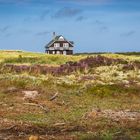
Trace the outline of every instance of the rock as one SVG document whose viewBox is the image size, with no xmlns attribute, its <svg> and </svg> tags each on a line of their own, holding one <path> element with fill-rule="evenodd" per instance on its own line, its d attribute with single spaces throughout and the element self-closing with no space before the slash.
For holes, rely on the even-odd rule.
<svg viewBox="0 0 140 140">
<path fill-rule="evenodd" d="M 97 112 L 95 109 L 94 111 L 92 111 L 86 114 L 85 117 L 87 119 L 91 119 L 96 117 L 98 113 Z"/>
<path fill-rule="evenodd" d="M 38 91 L 22 91 L 23 95 L 24 93 L 24 98 L 22 99 L 34 99 L 39 95 Z"/>
<path fill-rule="evenodd" d="M 29 140 L 39 140 L 39 137 L 37 136 L 31 135 L 29 138 Z"/>
<path fill-rule="evenodd" d="M 124 120 L 136 120 L 140 118 L 140 114 L 139 112 L 135 112 L 131 111 L 130 113 L 130 110 L 125 110 L 121 111 L 123 110 L 118 111 L 112 110 L 111 109 L 98 111 L 93 109 L 91 112 L 86 113 L 84 117 L 87 119 L 89 118 L 92 119 L 98 116 L 99 117 L 103 117 L 111 119 L 115 121 Z"/>
<path fill-rule="evenodd" d="M 131 112 L 127 110 L 119 111 L 108 110 L 104 110 L 102 113 L 105 115 L 103 116 L 114 120 L 123 120 L 121 119 L 133 120 L 138 119 L 140 117 L 140 113 L 138 112 Z"/>
<path fill-rule="evenodd" d="M 10 87 L 6 89 L 7 94 L 8 93 L 15 92 L 17 91 L 17 88 L 15 87 Z"/>
</svg>

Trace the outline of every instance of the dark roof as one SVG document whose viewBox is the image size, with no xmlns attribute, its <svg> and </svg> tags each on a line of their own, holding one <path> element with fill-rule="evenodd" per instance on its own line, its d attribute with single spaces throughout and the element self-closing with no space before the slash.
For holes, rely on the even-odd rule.
<svg viewBox="0 0 140 140">
<path fill-rule="evenodd" d="M 65 39 L 63 40 L 69 42 L 73 47 L 74 43 L 73 41 L 69 41 L 61 35 L 59 35 L 57 36 L 48 43 L 45 47 L 46 48 L 47 48 L 56 41 L 59 41 L 59 39 L 61 36 Z"/>
</svg>

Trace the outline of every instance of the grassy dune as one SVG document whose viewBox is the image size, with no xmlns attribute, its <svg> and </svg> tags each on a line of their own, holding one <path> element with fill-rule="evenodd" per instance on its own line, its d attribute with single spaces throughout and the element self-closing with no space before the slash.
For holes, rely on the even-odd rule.
<svg viewBox="0 0 140 140">
<path fill-rule="evenodd" d="M 57 65 L 64 64 L 69 61 L 79 61 L 79 60 L 84 58 L 88 56 L 96 56 L 99 54 L 90 54 L 92 55 L 85 54 L 69 56 L 59 55 L 50 55 L 43 53 L 23 52 L 25 51 L 0 51 L 0 61 L 1 63 L 5 63 L 22 64 L 42 64 Z M 129 61 L 140 61 L 140 55 L 128 55 L 118 54 L 106 53 L 104 54 L 100 54 L 103 56 L 113 58 L 122 58 Z"/>
<path fill-rule="evenodd" d="M 16 51 L 0 51 L 0 62 L 3 63 L 21 64 L 41 64 L 58 65 L 63 64 L 69 61 L 77 61 L 81 59 L 81 58 L 85 58 L 82 56 L 72 56 L 56 55 L 50 55 L 43 53 L 34 53 L 30 52 Z"/>
<path fill-rule="evenodd" d="M 140 71 L 139 67 L 135 66 L 134 69 L 126 68 L 124 70 L 125 63 L 113 63 L 110 65 L 99 65 L 95 67 L 89 67 L 82 72 L 78 70 L 68 74 L 56 76 L 49 74 L 22 72 L 20 73 L 12 71 L 6 71 L 3 69 L 3 65 L 8 64 L 19 64 L 17 65 L 25 64 L 29 65 L 40 64 L 42 65 L 57 66 L 64 64 L 69 61 L 78 61 L 85 58 L 90 55 L 71 56 L 51 55 L 37 53 L 33 53 L 17 51 L 1 51 L 0 54 L 1 69 L 0 74 L 0 106 L 1 104 L 0 113 L 0 139 L 2 139 L 10 137 L 10 140 L 18 139 L 23 140 L 28 139 L 32 135 L 39 136 L 41 140 L 46 139 L 67 140 L 72 139 L 77 140 L 117 140 L 125 139 L 140 140 Z M 127 66 L 134 63 L 135 60 L 139 61 L 140 56 L 133 56 L 135 55 L 128 56 L 120 54 L 101 54 L 108 58 L 115 59 L 119 58 L 128 62 Z"/>
</svg>

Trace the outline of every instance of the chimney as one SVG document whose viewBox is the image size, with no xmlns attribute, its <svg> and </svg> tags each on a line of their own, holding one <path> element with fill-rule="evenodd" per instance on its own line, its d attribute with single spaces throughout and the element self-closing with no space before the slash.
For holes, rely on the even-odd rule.
<svg viewBox="0 0 140 140">
<path fill-rule="evenodd" d="M 53 39 L 55 39 L 56 35 L 55 31 L 54 33 L 53 31 Z"/>
</svg>

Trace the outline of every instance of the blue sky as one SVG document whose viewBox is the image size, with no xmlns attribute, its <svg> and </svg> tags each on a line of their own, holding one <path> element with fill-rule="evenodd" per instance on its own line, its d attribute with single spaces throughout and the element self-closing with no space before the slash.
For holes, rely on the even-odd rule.
<svg viewBox="0 0 140 140">
<path fill-rule="evenodd" d="M 75 52 L 108 52 L 131 51 L 140 51 L 140 0 L 0 0 L 0 49 L 33 51 L 38 52 L 44 52 L 44 47 L 51 39 L 54 31 L 59 35 L 64 35 L 67 39 L 75 42 Z"/>
</svg>

